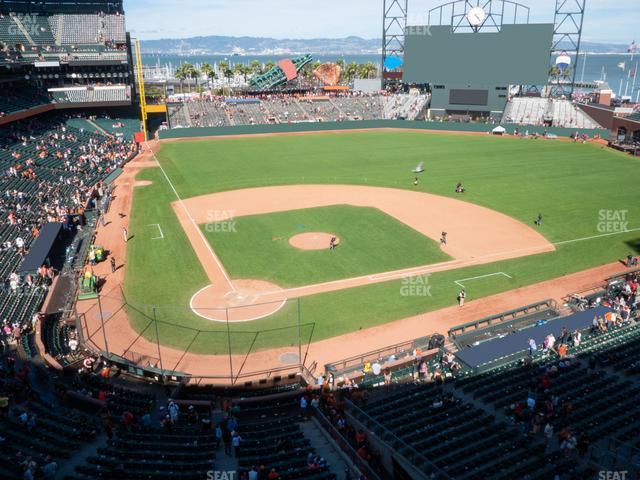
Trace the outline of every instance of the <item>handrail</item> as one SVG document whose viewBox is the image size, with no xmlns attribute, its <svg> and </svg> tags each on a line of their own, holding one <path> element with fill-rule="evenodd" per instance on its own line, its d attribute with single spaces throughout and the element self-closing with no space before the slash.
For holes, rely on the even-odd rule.
<svg viewBox="0 0 640 480">
<path fill-rule="evenodd" d="M 370 467 L 368 463 L 361 458 L 353 447 L 347 440 L 331 423 L 317 407 L 313 407 L 311 410 L 314 414 L 316 418 L 322 426 L 337 444 L 340 448 L 366 477 L 369 480 L 381 480 L 381 477 Z"/>
<path fill-rule="evenodd" d="M 426 347 L 433 335 L 429 335 L 406 341 L 394 344 L 381 348 L 356 355 L 337 361 L 331 363 L 325 364 L 325 371 L 333 373 L 338 372 L 346 372 L 349 370 L 359 370 L 366 360 L 377 360 L 385 356 L 401 354 L 405 353 L 412 354 L 413 350 L 418 347 Z"/>
<path fill-rule="evenodd" d="M 640 268 L 637 268 L 629 270 L 620 273 L 616 275 L 607 278 L 604 280 L 608 283 L 613 280 L 621 279 L 630 274 L 640 273 Z"/>
<path fill-rule="evenodd" d="M 348 411 L 350 409 L 356 418 L 360 415 L 364 417 L 367 422 L 371 423 L 382 430 L 384 434 L 390 436 L 394 440 L 410 451 L 412 455 L 429 465 L 437 476 L 432 478 L 435 480 L 453 480 L 451 476 L 419 452 L 413 447 L 397 436 L 393 432 L 373 418 L 350 400 L 345 397 L 345 405 Z M 406 459 L 411 464 L 415 465 L 415 463 L 408 460 L 405 455 L 399 452 L 385 441 L 385 443 L 399 455 Z"/>
</svg>

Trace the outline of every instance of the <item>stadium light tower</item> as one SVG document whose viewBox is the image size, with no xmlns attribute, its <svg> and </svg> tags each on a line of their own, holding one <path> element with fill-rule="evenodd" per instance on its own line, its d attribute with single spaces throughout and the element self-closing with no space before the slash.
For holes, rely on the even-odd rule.
<svg viewBox="0 0 640 480">
<path fill-rule="evenodd" d="M 404 53 L 404 41 L 407 22 L 408 0 L 383 0 L 383 21 L 382 44 L 382 71 L 383 85 L 386 78 L 401 78 L 401 74 L 393 74 L 393 72 L 385 72 L 385 64 L 388 57 L 402 57 Z"/>
<path fill-rule="evenodd" d="M 556 0 L 554 23 L 554 30 L 551 53 L 551 67 L 556 66 L 559 58 L 563 57 L 571 59 L 570 66 L 565 63 L 560 63 L 560 69 L 565 72 L 567 67 L 573 69 L 566 75 L 549 75 L 550 96 L 572 95 L 574 91 L 580 51 L 584 16 L 586 5 L 586 0 Z M 565 76 L 564 81 L 559 80 L 559 76 Z M 565 80 L 570 76 L 570 84 Z"/>
</svg>

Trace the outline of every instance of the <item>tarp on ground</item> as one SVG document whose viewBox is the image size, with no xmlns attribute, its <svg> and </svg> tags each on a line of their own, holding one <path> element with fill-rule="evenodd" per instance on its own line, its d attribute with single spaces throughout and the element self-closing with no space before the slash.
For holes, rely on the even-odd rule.
<svg viewBox="0 0 640 480">
<path fill-rule="evenodd" d="M 22 275 L 36 272 L 39 267 L 44 264 L 55 242 L 62 227 L 62 223 L 50 223 L 45 224 L 36 240 L 32 244 L 30 249 L 20 266 L 18 273 Z"/>
</svg>

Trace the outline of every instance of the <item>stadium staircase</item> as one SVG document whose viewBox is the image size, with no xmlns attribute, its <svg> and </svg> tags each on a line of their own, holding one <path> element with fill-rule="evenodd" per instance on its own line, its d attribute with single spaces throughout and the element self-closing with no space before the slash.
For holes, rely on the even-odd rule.
<svg viewBox="0 0 640 480">
<path fill-rule="evenodd" d="M 309 421 L 300 423 L 300 427 L 305 437 L 309 439 L 311 445 L 318 455 L 322 456 L 330 464 L 330 471 L 337 475 L 343 472 L 346 468 L 353 469 L 351 462 L 344 456 L 335 443 L 328 435 L 320 423 L 312 416 Z M 344 469 L 339 467 L 344 465 Z"/>
<path fill-rule="evenodd" d="M 91 119 L 87 119 L 87 123 L 88 123 L 93 127 L 94 127 L 96 131 L 106 136 L 111 136 L 111 133 L 108 132 L 103 128 Z"/>
<path fill-rule="evenodd" d="M 329 96 L 329 100 L 333 106 L 339 113 L 341 117 L 341 118 L 346 119 L 348 118 L 348 115 L 341 109 L 339 105 L 335 100 L 330 97 Z"/>
</svg>

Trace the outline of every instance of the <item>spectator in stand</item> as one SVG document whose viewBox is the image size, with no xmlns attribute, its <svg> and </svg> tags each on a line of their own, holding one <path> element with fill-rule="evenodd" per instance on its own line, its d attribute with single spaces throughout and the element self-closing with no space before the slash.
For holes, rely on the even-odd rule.
<svg viewBox="0 0 640 480">
<path fill-rule="evenodd" d="M 242 438 L 238 432 L 234 431 L 233 433 L 232 431 L 232 437 L 231 441 L 233 448 L 235 457 L 238 458 L 239 456 L 242 440 Z"/>
</svg>

